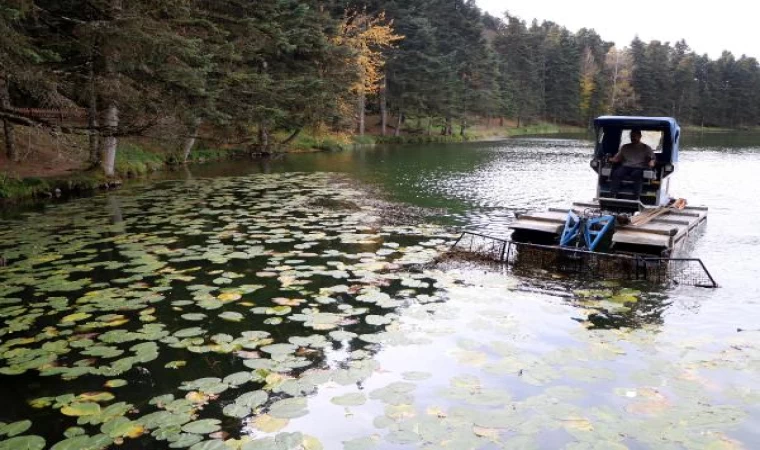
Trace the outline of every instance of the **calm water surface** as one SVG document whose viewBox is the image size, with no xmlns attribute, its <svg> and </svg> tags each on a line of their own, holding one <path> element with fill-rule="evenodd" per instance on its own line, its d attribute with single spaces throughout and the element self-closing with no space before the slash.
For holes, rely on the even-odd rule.
<svg viewBox="0 0 760 450">
<path fill-rule="evenodd" d="M 525 138 L 493 143 L 379 148 L 328 154 L 293 155 L 278 161 L 209 165 L 109 194 L 14 215 L 0 223 L 0 250 L 11 264 L 0 271 L 2 384 L 5 448 L 188 448 L 199 449 L 604 448 L 754 448 L 760 445 L 760 289 L 760 206 L 757 177 L 760 172 L 760 138 L 696 135 L 687 139 L 672 194 L 711 208 L 708 221 L 692 253 L 706 262 L 722 287 L 716 290 L 518 278 L 492 268 L 420 268 L 452 240 L 451 227 L 503 234 L 516 213 L 593 198 L 595 178 L 589 166 L 590 143 L 574 136 Z M 395 224 L 369 197 L 433 209 L 432 224 Z"/>
</svg>

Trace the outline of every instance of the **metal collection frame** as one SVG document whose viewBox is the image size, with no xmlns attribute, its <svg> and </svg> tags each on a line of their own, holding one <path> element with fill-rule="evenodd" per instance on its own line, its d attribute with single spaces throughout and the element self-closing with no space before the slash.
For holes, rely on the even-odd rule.
<svg viewBox="0 0 760 450">
<path fill-rule="evenodd" d="M 461 251 L 480 255 L 496 262 L 505 263 L 510 270 L 517 272 L 529 271 L 537 269 L 561 273 L 569 273 L 581 278 L 596 279 L 640 280 L 656 283 L 670 283 L 709 288 L 718 288 L 717 283 L 702 261 L 697 258 L 671 258 L 631 254 L 602 253 L 574 248 L 523 243 L 472 232 L 464 232 L 450 249 L 454 253 Z"/>
</svg>

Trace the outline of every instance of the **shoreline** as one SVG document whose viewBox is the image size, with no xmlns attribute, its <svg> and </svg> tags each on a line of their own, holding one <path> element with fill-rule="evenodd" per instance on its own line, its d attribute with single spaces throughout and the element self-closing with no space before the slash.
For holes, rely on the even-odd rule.
<svg viewBox="0 0 760 450">
<path fill-rule="evenodd" d="M 0 210 L 23 204 L 32 204 L 55 199 L 79 197 L 120 188 L 126 181 L 146 178 L 151 174 L 178 170 L 186 166 L 193 166 L 238 160 L 257 161 L 281 157 L 286 155 L 338 151 L 347 151 L 384 145 L 458 144 L 484 142 L 496 142 L 533 134 L 544 134 L 548 135 L 583 130 L 575 127 L 549 127 L 542 125 L 517 128 L 475 129 L 473 134 L 462 136 L 421 135 L 383 136 L 370 135 L 345 137 L 329 136 L 319 139 L 307 137 L 305 142 L 288 147 L 285 151 L 251 155 L 238 149 L 211 149 L 201 148 L 194 150 L 192 159 L 186 163 L 175 162 L 163 154 L 130 143 L 120 150 L 120 160 L 115 177 L 106 177 L 96 169 L 74 169 L 71 173 L 64 175 L 56 173 L 19 176 L 13 173 L 13 167 L 9 165 L 8 170 L 0 170 Z"/>
</svg>

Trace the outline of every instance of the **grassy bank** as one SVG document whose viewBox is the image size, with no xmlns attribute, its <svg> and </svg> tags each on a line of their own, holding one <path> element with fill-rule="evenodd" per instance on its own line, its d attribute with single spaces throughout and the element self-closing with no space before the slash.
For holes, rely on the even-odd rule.
<svg viewBox="0 0 760 450">
<path fill-rule="evenodd" d="M 582 127 L 565 125 L 559 125 L 548 123 L 540 123 L 538 124 L 524 126 L 517 128 L 509 127 L 505 129 L 507 136 L 512 137 L 530 135 L 569 133 L 584 133 L 588 130 Z"/>
<path fill-rule="evenodd" d="M 14 201 L 29 198 L 41 198 L 90 192 L 98 189 L 114 187 L 118 182 L 106 180 L 103 176 L 93 172 L 87 172 L 62 178 L 49 178 L 29 177 L 21 178 L 0 174 L 0 201 Z"/>
<path fill-rule="evenodd" d="M 760 127 L 729 128 L 719 127 L 705 127 L 693 125 L 686 125 L 681 127 L 685 132 L 694 133 L 732 133 L 741 132 L 760 133 Z"/>
</svg>

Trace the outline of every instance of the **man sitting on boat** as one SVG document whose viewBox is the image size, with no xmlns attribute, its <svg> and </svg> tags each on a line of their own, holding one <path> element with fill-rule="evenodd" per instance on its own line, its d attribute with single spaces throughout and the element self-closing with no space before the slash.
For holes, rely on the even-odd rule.
<svg viewBox="0 0 760 450">
<path fill-rule="evenodd" d="M 648 145 L 641 141 L 642 133 L 640 129 L 633 128 L 630 133 L 631 143 L 623 145 L 618 153 L 614 157 L 610 158 L 610 162 L 622 164 L 612 172 L 610 188 L 612 197 L 617 199 L 621 183 L 625 179 L 629 179 L 635 182 L 634 189 L 635 198 L 638 199 L 641 194 L 644 169 L 655 167 L 655 157 L 653 149 Z"/>
</svg>

